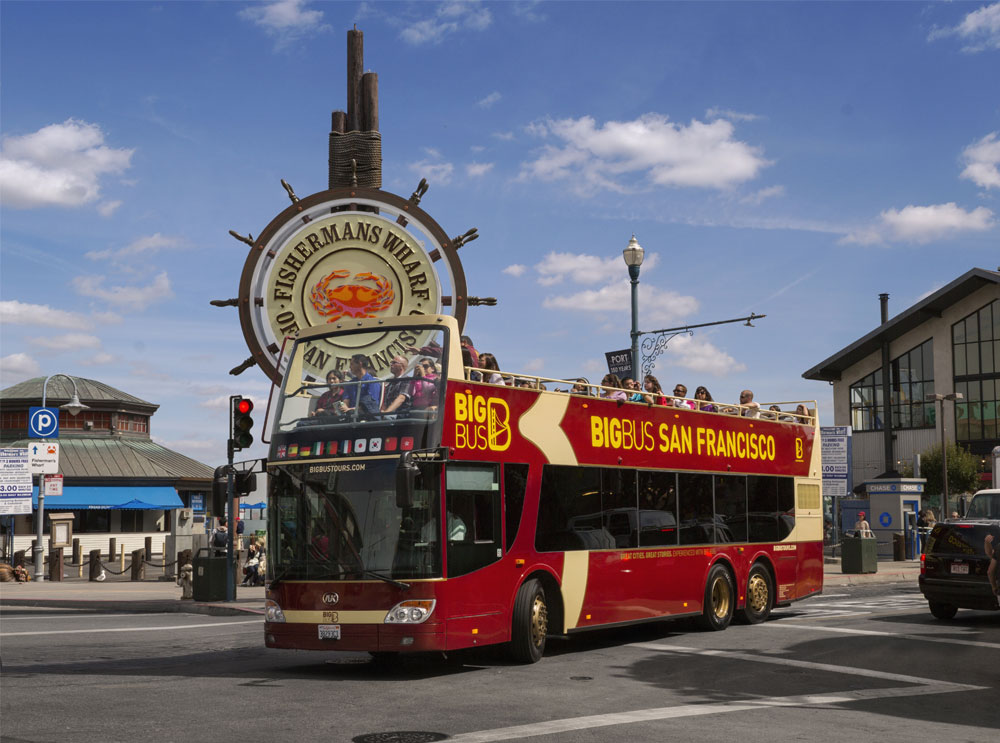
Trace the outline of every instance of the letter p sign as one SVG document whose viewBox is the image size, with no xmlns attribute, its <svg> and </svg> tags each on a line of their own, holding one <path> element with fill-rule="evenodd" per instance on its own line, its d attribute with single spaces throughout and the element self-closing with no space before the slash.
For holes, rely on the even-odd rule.
<svg viewBox="0 0 1000 743">
<path fill-rule="evenodd" d="M 54 438 L 58 437 L 59 425 L 59 412 L 58 408 L 52 407 L 29 407 L 29 438 Z"/>
</svg>

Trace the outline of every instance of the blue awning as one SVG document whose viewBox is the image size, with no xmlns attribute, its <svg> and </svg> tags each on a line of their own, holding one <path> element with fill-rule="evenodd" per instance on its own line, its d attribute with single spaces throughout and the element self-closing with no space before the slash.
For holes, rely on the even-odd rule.
<svg viewBox="0 0 1000 743">
<path fill-rule="evenodd" d="M 240 509 L 243 510 L 261 509 L 266 508 L 267 503 L 262 501 L 254 504 L 240 504 Z"/>
<path fill-rule="evenodd" d="M 62 496 L 46 496 L 45 501 L 46 511 L 73 510 L 92 510 L 118 508 L 137 508 L 151 510 L 161 510 L 183 508 L 183 503 L 174 488 L 168 486 L 134 487 L 67 486 Z M 33 490 L 32 507 L 37 509 L 37 485 Z M 141 505 L 131 504 L 130 501 L 139 501 Z"/>
</svg>

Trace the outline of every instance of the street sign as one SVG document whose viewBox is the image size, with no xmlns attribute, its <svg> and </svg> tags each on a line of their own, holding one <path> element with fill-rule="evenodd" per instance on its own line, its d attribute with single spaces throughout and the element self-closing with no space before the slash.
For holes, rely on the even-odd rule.
<svg viewBox="0 0 1000 743">
<path fill-rule="evenodd" d="M 821 427 L 821 457 L 822 491 L 824 496 L 837 497 L 847 497 L 851 478 L 851 427 L 846 426 Z"/>
<path fill-rule="evenodd" d="M 29 438 L 57 438 L 59 434 L 59 409 L 55 407 L 29 407 Z"/>
<path fill-rule="evenodd" d="M 63 474 L 48 474 L 43 477 L 43 492 L 46 497 L 53 496 L 63 496 Z"/>
<path fill-rule="evenodd" d="M 31 474 L 54 474 L 58 472 L 59 466 L 59 444 L 56 442 L 33 442 L 27 448 L 29 463 L 29 467 Z"/>
<path fill-rule="evenodd" d="M 32 478 L 29 468 L 27 448 L 0 448 L 0 515 L 30 514 L 32 510 Z"/>
</svg>

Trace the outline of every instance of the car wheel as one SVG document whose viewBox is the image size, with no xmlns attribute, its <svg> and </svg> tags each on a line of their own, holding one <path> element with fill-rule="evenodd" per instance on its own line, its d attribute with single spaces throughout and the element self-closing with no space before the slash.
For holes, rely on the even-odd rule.
<svg viewBox="0 0 1000 743">
<path fill-rule="evenodd" d="M 721 631 L 728 627 L 734 616 L 736 599 L 734 582 L 728 570 L 721 564 L 716 563 L 710 570 L 706 584 L 701 624 L 704 629 L 714 631 Z"/>
<path fill-rule="evenodd" d="M 943 620 L 949 620 L 955 617 L 959 608 L 950 604 L 933 602 L 929 602 L 929 607 L 930 611 L 935 618 Z"/>
</svg>

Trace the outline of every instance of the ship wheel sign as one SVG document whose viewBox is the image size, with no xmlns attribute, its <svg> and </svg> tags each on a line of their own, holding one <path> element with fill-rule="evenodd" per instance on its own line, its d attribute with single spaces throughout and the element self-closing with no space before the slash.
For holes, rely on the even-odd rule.
<svg viewBox="0 0 1000 743">
<path fill-rule="evenodd" d="M 463 328 L 468 305 L 495 305 L 494 298 L 467 297 L 464 272 L 457 252 L 462 245 L 478 237 L 475 228 L 453 239 L 417 204 L 427 187 L 423 180 L 409 200 L 378 189 L 343 187 L 322 191 L 300 200 L 283 180 L 292 204 L 269 223 L 257 239 L 230 234 L 251 246 L 240 279 L 238 299 L 212 301 L 215 306 L 238 306 L 242 329 L 252 356 L 229 373 L 238 374 L 256 363 L 274 382 L 281 382 L 283 341 L 302 329 L 353 319 L 441 313 L 447 306 Z M 368 333 L 341 339 L 335 348 L 320 342 L 303 356 L 318 379 L 331 368 L 344 368 L 351 353 L 362 353 L 374 357 L 399 354 L 399 340 L 386 333 Z M 421 346 L 425 339 L 417 338 L 411 345 Z M 434 270 L 439 263 L 444 271 Z"/>
</svg>

